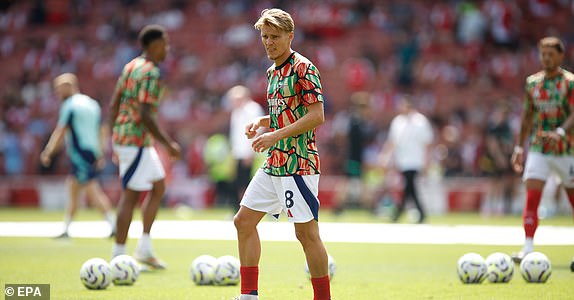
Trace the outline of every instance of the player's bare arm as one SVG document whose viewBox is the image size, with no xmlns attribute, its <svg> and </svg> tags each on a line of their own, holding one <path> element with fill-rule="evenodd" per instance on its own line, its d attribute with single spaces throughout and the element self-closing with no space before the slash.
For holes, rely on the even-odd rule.
<svg viewBox="0 0 574 300">
<path fill-rule="evenodd" d="M 110 129 L 114 127 L 114 123 L 119 113 L 119 108 L 120 104 L 121 94 L 118 89 L 117 87 L 113 95 L 110 105 L 111 115 L 110 114 L 109 127 Z"/>
<path fill-rule="evenodd" d="M 512 155 L 511 159 L 511 163 L 513 168 L 515 172 L 519 173 L 523 171 L 524 155 L 523 145 L 524 145 L 529 134 L 532 128 L 533 120 L 534 108 L 532 105 L 528 105 L 524 110 L 522 114 L 521 121 L 521 126 L 516 146 Z M 531 99 L 529 95 L 527 95 L 528 102 L 532 103 Z"/>
<path fill-rule="evenodd" d="M 563 124 L 559 126 L 556 130 L 552 131 L 544 132 L 542 133 L 542 137 L 556 141 L 558 141 L 565 137 L 567 131 L 573 127 L 574 123 L 574 114 L 570 114 L 568 118 L 565 120 Z M 569 110 L 572 112 L 574 108 L 574 105 L 569 105 Z"/>
<path fill-rule="evenodd" d="M 275 131 L 265 133 L 256 138 L 255 139 L 252 144 L 254 151 L 261 152 L 269 148 L 282 139 L 292 136 L 296 136 L 313 129 L 320 125 L 324 122 L 324 109 L 322 101 L 309 105 L 307 114 L 295 122 L 289 125 Z"/>
<path fill-rule="evenodd" d="M 271 116 L 267 115 L 256 119 L 250 123 L 246 125 L 245 132 L 246 137 L 249 139 L 253 138 L 257 133 L 258 128 L 269 128 L 270 126 L 270 117 Z"/>
<path fill-rule="evenodd" d="M 40 156 L 41 162 L 43 166 L 50 166 L 52 156 L 55 150 L 59 148 L 62 144 L 64 138 L 66 127 L 61 127 L 59 126 L 53 131 L 47 144 L 43 151 L 42 151 Z"/>
<path fill-rule="evenodd" d="M 181 156 L 181 151 L 180 147 L 176 142 L 172 140 L 161 130 L 152 116 L 152 105 L 145 103 L 140 103 L 140 113 L 142 122 L 155 139 L 165 146 L 168 151 L 171 158 L 174 159 L 179 159 Z"/>
</svg>

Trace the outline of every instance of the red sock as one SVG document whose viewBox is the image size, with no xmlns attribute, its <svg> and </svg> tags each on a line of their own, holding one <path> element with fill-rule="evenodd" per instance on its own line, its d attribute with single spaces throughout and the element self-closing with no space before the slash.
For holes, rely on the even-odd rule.
<svg viewBox="0 0 574 300">
<path fill-rule="evenodd" d="M 526 238 L 533 238 L 538 225 L 538 207 L 540 203 L 541 199 L 542 191 L 540 190 L 527 190 L 527 195 L 526 204 L 524 208 L 523 215 L 523 224 Z"/>
<path fill-rule="evenodd" d="M 569 192 L 571 193 L 567 193 L 568 198 L 573 210 L 574 213 L 574 192 Z"/>
<path fill-rule="evenodd" d="M 258 295 L 258 266 L 244 267 L 240 267 L 241 283 L 241 294 L 246 295 Z"/>
<path fill-rule="evenodd" d="M 315 278 L 311 278 L 312 286 L 313 284 L 314 294 L 314 300 L 330 300 L 330 285 L 329 276 L 323 276 L 325 277 Z"/>
</svg>

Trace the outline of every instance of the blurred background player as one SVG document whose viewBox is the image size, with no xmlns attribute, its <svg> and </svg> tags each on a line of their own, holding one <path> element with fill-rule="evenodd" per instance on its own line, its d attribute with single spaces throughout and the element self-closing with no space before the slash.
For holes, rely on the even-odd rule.
<svg viewBox="0 0 574 300">
<path fill-rule="evenodd" d="M 226 96 L 231 105 L 230 128 L 229 136 L 230 140 L 232 154 L 236 165 L 234 185 L 234 190 L 236 197 L 232 203 L 234 211 L 238 211 L 240 201 L 248 185 L 251 178 L 252 170 L 255 154 L 250 144 L 245 142 L 245 127 L 253 120 L 264 115 L 262 107 L 251 98 L 250 90 L 246 87 L 241 85 L 237 85 L 228 90 Z"/>
<path fill-rule="evenodd" d="M 105 162 L 103 149 L 105 133 L 101 126 L 101 110 L 99 104 L 93 99 L 86 95 L 80 93 L 77 76 L 70 73 L 64 73 L 54 79 L 53 84 L 57 97 L 63 101 L 60 111 L 57 127 L 53 131 L 47 144 L 41 154 L 41 162 L 45 167 L 51 164 L 53 154 L 60 146 L 66 134 L 66 150 L 71 162 L 72 174 L 67 180 L 69 198 L 64 219 L 64 232 L 58 237 L 63 238 L 68 237 L 68 229 L 77 211 L 81 191 L 85 190 L 88 200 L 104 214 L 111 227 L 112 236 L 115 231 L 115 219 L 111 209 L 110 202 L 107 196 L 102 190 L 97 178 L 99 171 Z"/>
<path fill-rule="evenodd" d="M 316 143 L 316 127 L 324 122 L 323 95 L 319 72 L 309 60 L 290 48 L 294 37 L 294 22 L 288 13 L 279 9 L 264 9 L 254 26 L 260 33 L 262 42 L 268 58 L 275 63 L 267 70 L 268 85 L 266 97 L 269 105 L 269 115 L 255 119 L 244 129 L 248 140 L 256 136 L 258 128 L 271 128 L 270 132 L 263 133 L 253 140 L 252 147 L 257 152 L 268 150 L 268 157 L 262 169 L 258 170 L 249 184 L 241 202 L 241 206 L 233 221 L 237 229 L 241 279 L 241 293 L 240 300 L 258 300 L 258 279 L 261 245 L 257 229 L 257 225 L 266 214 L 279 215 L 284 209 L 290 222 L 294 222 L 296 236 L 303 248 L 310 271 L 315 300 L 330 300 L 330 288 L 327 252 L 319 235 L 318 218 L 319 207 L 318 190 L 320 163 Z"/>
<path fill-rule="evenodd" d="M 134 208 L 140 199 L 142 192 L 150 191 L 142 204 L 143 220 L 143 232 L 136 249 L 134 257 L 141 262 L 155 269 L 164 269 L 166 265 L 155 257 L 152 249 L 150 231 L 165 192 L 165 172 L 157 153 L 153 145 L 154 139 L 161 143 L 167 150 L 172 159 L 178 159 L 180 155 L 180 146 L 166 135 L 158 126 L 156 119 L 161 93 L 159 63 L 165 59 L 169 47 L 167 31 L 159 25 L 148 25 L 141 30 L 138 37 L 140 44 L 143 49 L 143 54 L 135 58 L 125 66 L 117 83 L 111 105 L 112 112 L 111 119 L 113 126 L 113 137 L 114 151 L 118 159 L 123 191 L 118 207 L 116 239 L 112 249 L 112 257 L 126 253 L 125 245 L 129 228 L 132 220 Z"/>
<path fill-rule="evenodd" d="M 490 175 L 491 180 L 490 187 L 490 192 L 488 196 L 488 202 L 487 213 L 499 213 L 510 214 L 512 209 L 512 201 L 514 198 L 515 182 L 515 178 L 510 161 L 513 150 L 513 134 L 509 119 L 509 109 L 507 105 L 499 104 L 489 120 L 486 130 L 485 153 L 483 161 L 483 168 L 486 173 Z"/>
<path fill-rule="evenodd" d="M 417 191 L 416 181 L 418 174 L 422 171 L 426 171 L 430 162 L 430 153 L 433 136 L 432 126 L 426 117 L 415 109 L 411 97 L 404 94 L 399 103 L 399 113 L 391 122 L 388 137 L 383 147 L 381 154 L 381 160 L 383 167 L 388 170 L 392 163 L 402 174 L 404 187 L 401 200 L 394 215 L 392 217 L 392 221 L 396 223 L 403 211 L 407 200 L 412 199 L 419 213 L 418 223 L 424 222 L 426 215 Z"/>
<path fill-rule="evenodd" d="M 333 123 L 334 129 L 342 138 L 346 147 L 346 159 L 344 163 L 345 180 L 338 185 L 338 190 L 336 198 L 336 203 L 333 210 L 334 214 L 340 214 L 348 203 L 358 203 L 370 208 L 369 194 L 367 196 L 367 189 L 363 183 L 363 167 L 364 153 L 368 138 L 372 135 L 372 130 L 367 119 L 369 110 L 371 98 L 371 94 L 367 92 L 356 92 L 351 95 L 351 105 L 350 112 L 338 115 Z"/>
<path fill-rule="evenodd" d="M 520 262 L 525 255 L 533 251 L 533 238 L 538 225 L 538 210 L 545 182 L 549 179 L 551 172 L 556 172 L 561 178 L 570 203 L 574 208 L 574 133 L 572 129 L 574 118 L 574 75 L 561 67 L 565 49 L 563 44 L 557 37 L 547 37 L 540 40 L 538 46 L 540 61 L 544 70 L 527 77 L 525 87 L 526 92 L 519 136 L 511 160 L 513 168 L 517 173 L 524 171 L 523 178 L 526 185 L 526 202 L 523 213 L 523 225 L 525 233 L 525 240 L 523 248 L 520 252 L 513 254 L 513 261 Z M 528 136 L 530 136 L 528 157 L 524 166 L 524 145 Z"/>
</svg>

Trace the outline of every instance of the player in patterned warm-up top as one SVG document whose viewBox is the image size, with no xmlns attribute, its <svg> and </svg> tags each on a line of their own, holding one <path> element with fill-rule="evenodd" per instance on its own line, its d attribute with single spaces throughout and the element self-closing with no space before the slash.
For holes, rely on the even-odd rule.
<svg viewBox="0 0 574 300">
<path fill-rule="evenodd" d="M 323 93 L 318 70 L 308 59 L 293 51 L 290 46 L 294 36 L 294 24 L 290 15 L 279 9 L 269 9 L 263 11 L 254 28 L 259 30 L 267 55 L 275 63 L 267 71 L 268 81 L 267 96 L 269 115 L 257 119 L 247 125 L 245 133 L 248 139 L 254 137 L 261 126 L 271 130 L 258 136 L 252 142 L 253 150 L 260 152 L 267 150 L 268 157 L 262 169 L 258 171 L 248 186 L 241 202 L 241 206 L 234 220 L 238 235 L 238 244 L 241 267 L 241 300 L 249 300 L 258 299 L 258 276 L 261 247 L 256 226 L 267 213 L 278 217 L 281 211 L 285 211 L 289 220 L 295 224 L 296 235 L 303 247 L 310 271 L 315 300 L 330 300 L 330 286 L 328 274 L 328 259 L 326 250 L 320 238 L 318 226 L 318 184 L 320 169 L 320 162 L 315 139 L 315 128 L 324 122 Z"/>
<path fill-rule="evenodd" d="M 551 172 L 555 172 L 561 178 L 570 202 L 574 206 L 574 79 L 574 75 L 560 67 L 564 56 L 564 46 L 558 38 L 551 37 L 541 39 L 538 46 L 543 70 L 530 76 L 526 80 L 525 90 L 526 94 L 521 128 L 511 161 L 515 171 L 520 173 L 524 170 L 523 179 L 526 184 L 527 196 L 523 216 L 523 223 L 525 234 L 525 242 L 522 251 L 513 255 L 513 259 L 518 262 L 522 260 L 525 255 L 533 251 L 533 237 L 538 225 L 538 209 L 544 184 Z M 523 169 L 524 153 L 523 147 L 527 138 L 530 134 L 529 154 Z"/>
<path fill-rule="evenodd" d="M 164 28 L 157 25 L 148 25 L 141 30 L 139 37 L 139 41 L 145 52 L 140 56 L 135 58 L 125 66 L 118 81 L 111 104 L 112 112 L 113 139 L 114 151 L 118 158 L 120 175 L 122 179 L 123 192 L 118 208 L 116 243 L 112 247 L 112 257 L 126 253 L 125 244 L 134 209 L 143 191 L 151 191 L 142 205 L 143 217 L 143 233 L 135 252 L 135 258 L 141 262 L 157 269 L 165 268 L 164 264 L 154 257 L 149 234 L 165 191 L 164 170 L 153 144 L 154 139 L 161 143 L 167 150 L 172 158 L 176 159 L 180 157 L 180 148 L 178 144 L 170 139 L 158 126 L 155 120 L 159 105 L 161 92 L 159 63 L 166 58 L 168 46 L 168 37 Z"/>
</svg>

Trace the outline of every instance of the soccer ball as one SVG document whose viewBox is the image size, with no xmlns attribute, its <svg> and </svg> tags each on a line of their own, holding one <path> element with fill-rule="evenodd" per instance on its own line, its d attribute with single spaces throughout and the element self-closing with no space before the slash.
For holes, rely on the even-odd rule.
<svg viewBox="0 0 574 300">
<path fill-rule="evenodd" d="M 486 258 L 487 272 L 487 278 L 490 282 L 495 283 L 503 283 L 507 282 L 511 280 L 514 272 L 514 264 L 511 259 L 507 254 L 497 252 L 490 255 Z"/>
<path fill-rule="evenodd" d="M 457 270 L 458 276 L 463 283 L 480 283 L 486 278 L 487 270 L 487 266 L 485 261 L 482 256 L 476 253 L 468 253 L 459 258 L 457 265 Z"/>
<path fill-rule="evenodd" d="M 112 282 L 116 285 L 133 285 L 137 279 L 139 275 L 140 269 L 139 265 L 134 258 L 128 255 L 120 255 L 115 257 L 111 260 L 110 265 L 112 269 Z"/>
<path fill-rule="evenodd" d="M 528 282 L 539 283 L 545 283 L 551 275 L 552 270 L 550 261 L 547 256 L 542 253 L 538 252 L 531 252 L 525 256 L 521 262 L 520 267 L 521 274 L 524 279 Z"/>
<path fill-rule="evenodd" d="M 193 282 L 197 285 L 208 285 L 212 284 L 215 274 L 215 270 L 218 264 L 218 260 L 214 257 L 210 255 L 201 255 L 192 261 L 190 268 L 190 275 Z"/>
<path fill-rule="evenodd" d="M 336 272 L 337 267 L 334 259 L 329 253 L 328 255 L 328 266 L 329 278 L 331 281 Z M 308 278 L 310 279 L 311 277 L 309 269 L 307 262 L 305 262 L 305 273 L 306 273 Z"/>
<path fill-rule="evenodd" d="M 218 258 L 217 261 L 217 265 L 215 269 L 214 278 L 214 283 L 217 285 L 235 285 L 239 283 L 240 277 L 240 263 L 238 259 L 230 255 L 226 255 Z"/>
<path fill-rule="evenodd" d="M 80 270 L 80 279 L 86 288 L 91 289 L 105 289 L 112 281 L 112 273 L 110 265 L 102 258 L 93 258 L 86 261 L 82 266 Z"/>
</svg>

